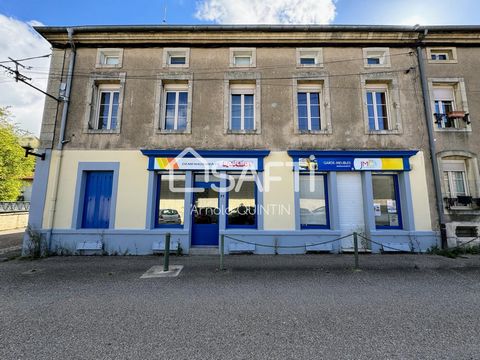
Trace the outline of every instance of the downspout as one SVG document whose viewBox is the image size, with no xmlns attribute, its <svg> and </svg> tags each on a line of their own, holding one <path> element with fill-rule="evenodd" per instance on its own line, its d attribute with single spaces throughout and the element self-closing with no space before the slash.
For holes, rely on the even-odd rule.
<svg viewBox="0 0 480 360">
<path fill-rule="evenodd" d="M 62 97 L 63 105 L 60 130 L 58 143 L 56 148 L 58 152 L 58 160 L 56 163 L 55 172 L 54 191 L 51 202 L 49 222 L 48 229 L 49 229 L 47 241 L 48 246 L 48 250 L 50 250 L 51 240 L 54 223 L 54 219 L 56 211 L 56 205 L 58 194 L 59 182 L 63 156 L 63 147 L 66 142 L 65 139 L 65 131 L 68 114 L 71 90 L 71 86 L 73 78 L 73 73 L 76 55 L 76 51 L 73 39 L 73 28 L 67 28 L 68 40 L 71 50 L 64 96 Z"/>
<path fill-rule="evenodd" d="M 428 84 L 425 69 L 425 60 L 423 54 L 423 46 L 421 45 L 421 41 L 428 33 L 428 29 L 425 27 L 423 34 L 421 32 L 419 41 L 416 48 L 419 66 L 419 73 L 421 81 L 426 121 L 428 134 L 430 155 L 433 175 L 436 198 L 436 202 L 441 236 L 441 242 L 442 248 L 446 248 L 447 246 L 443 208 L 443 202 L 441 188 L 441 184 L 439 174 L 439 170 L 436 155 L 436 149 L 434 133 L 432 121 L 433 117 L 431 105 L 430 95 L 428 89 Z"/>
</svg>

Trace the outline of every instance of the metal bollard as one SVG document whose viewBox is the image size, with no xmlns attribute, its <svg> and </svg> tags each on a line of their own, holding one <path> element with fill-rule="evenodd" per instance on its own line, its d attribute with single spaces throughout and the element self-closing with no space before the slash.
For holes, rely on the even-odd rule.
<svg viewBox="0 0 480 360">
<path fill-rule="evenodd" d="M 169 260 L 170 246 L 170 242 L 171 234 L 167 232 L 165 240 L 164 257 L 164 265 L 163 270 L 164 272 L 168 272 L 169 270 Z"/>
<path fill-rule="evenodd" d="M 355 269 L 358 270 L 359 268 L 359 262 L 358 245 L 358 237 L 356 232 L 353 232 L 354 247 L 355 265 Z"/>
<path fill-rule="evenodd" d="M 220 271 L 223 271 L 224 269 L 224 235 L 222 234 L 220 238 Z"/>
</svg>

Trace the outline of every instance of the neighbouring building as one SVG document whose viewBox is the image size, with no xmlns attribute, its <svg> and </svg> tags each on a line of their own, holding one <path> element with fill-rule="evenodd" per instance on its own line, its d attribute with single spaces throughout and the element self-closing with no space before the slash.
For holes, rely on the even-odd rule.
<svg viewBox="0 0 480 360">
<path fill-rule="evenodd" d="M 46 152 L 46 160 L 37 162 L 29 225 L 43 234 L 51 250 L 85 253 L 98 250 L 110 254 L 149 254 L 163 250 L 166 233 L 171 233 L 172 247 L 191 254 L 208 247 L 218 249 L 220 235 L 225 235 L 226 252 L 249 251 L 256 253 L 303 253 L 307 251 L 352 251 L 352 237 L 327 244 L 315 245 L 356 232 L 375 242 L 361 241 L 361 250 L 376 252 L 393 248 L 422 251 L 440 244 L 440 222 L 447 225 L 447 236 L 472 236 L 479 223 L 479 176 L 477 155 L 480 146 L 473 136 L 480 107 L 475 93 L 478 36 L 480 29 L 464 27 L 421 28 L 385 26 L 90 26 L 82 27 L 35 27 L 53 48 L 47 93 L 60 97 L 58 102 L 47 96 L 41 135 L 41 149 Z M 438 199 L 435 184 L 441 178 L 442 199 Z M 195 192 L 174 190 L 195 187 Z M 424 94 L 432 106 L 426 110 Z"/>
</svg>

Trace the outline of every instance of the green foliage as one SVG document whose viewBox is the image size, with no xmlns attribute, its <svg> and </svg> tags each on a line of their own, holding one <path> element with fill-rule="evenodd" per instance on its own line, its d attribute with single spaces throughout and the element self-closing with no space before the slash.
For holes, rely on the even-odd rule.
<svg viewBox="0 0 480 360">
<path fill-rule="evenodd" d="M 428 254 L 444 256 L 450 258 L 456 258 L 463 255 L 471 254 L 476 255 L 480 254 L 480 246 L 476 245 L 472 245 L 468 246 L 461 246 L 449 249 L 441 249 L 437 246 L 434 246 L 428 250 L 427 251 Z"/>
<path fill-rule="evenodd" d="M 25 153 L 20 144 L 20 140 L 26 133 L 18 128 L 18 127 L 11 119 L 11 115 L 7 108 L 0 108 L 0 201 L 15 201 L 20 194 L 23 183 L 21 179 L 32 174 L 34 167 L 35 159 L 32 157 L 24 158 Z"/>
</svg>

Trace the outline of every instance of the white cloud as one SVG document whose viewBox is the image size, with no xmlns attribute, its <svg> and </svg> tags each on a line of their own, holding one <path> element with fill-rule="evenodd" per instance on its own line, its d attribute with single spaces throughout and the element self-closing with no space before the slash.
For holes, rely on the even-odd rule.
<svg viewBox="0 0 480 360">
<path fill-rule="evenodd" d="M 195 15 L 198 19 L 224 24 L 330 24 L 334 19 L 336 14 L 335 0 L 225 0 L 202 0 L 197 3 L 197 7 Z"/>
<path fill-rule="evenodd" d="M 20 127 L 37 135 L 39 134 L 43 111 L 45 95 L 20 82 L 16 83 L 11 76 L 7 76 L 4 71 L 0 70 L 0 106 L 10 106 L 16 122 L 19 123 Z M 31 26 L 43 25 L 40 22 L 33 20 L 27 23 L 0 14 L 0 61 L 8 60 L 8 56 L 14 59 L 19 59 L 47 54 L 51 53 L 50 44 L 45 40 L 32 29 Z M 48 72 L 50 62 L 49 58 L 42 58 L 23 62 L 23 64 L 33 67 L 31 71 L 20 70 L 25 75 L 32 78 L 32 84 L 44 90 L 46 89 Z M 3 65 L 12 67 L 12 63 L 4 63 Z M 32 72 L 41 72 L 41 74 Z"/>
</svg>

